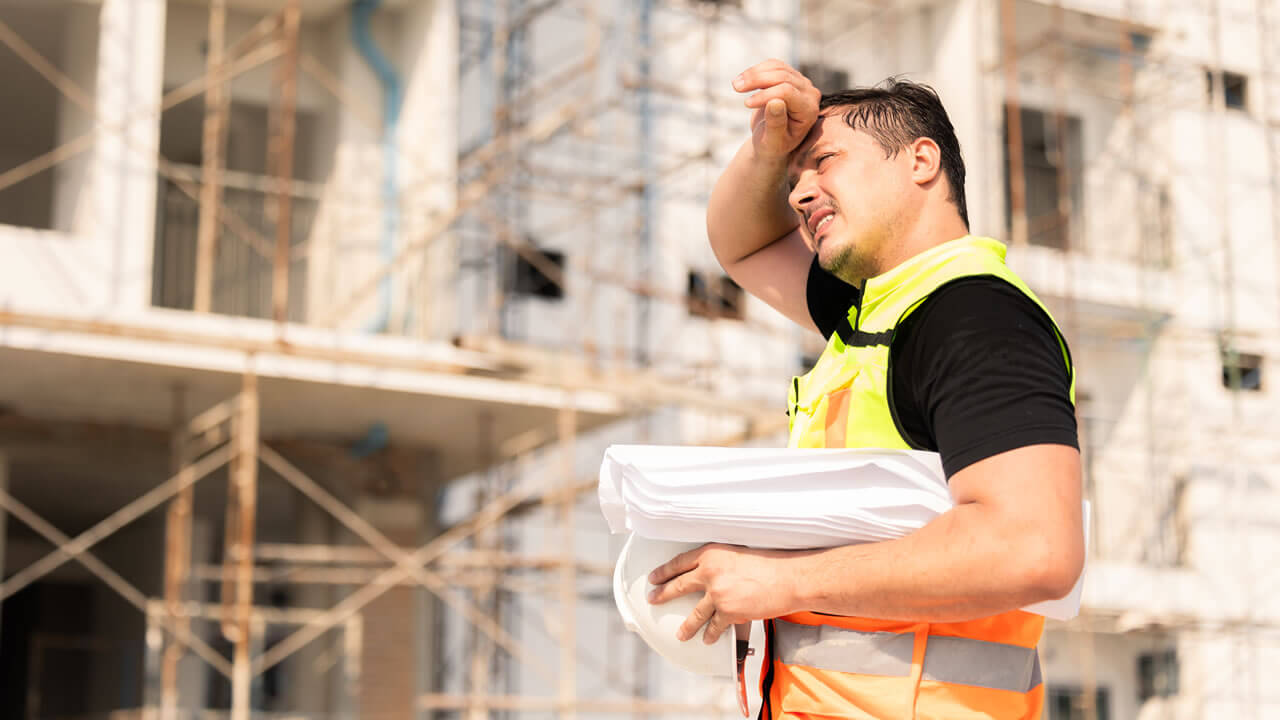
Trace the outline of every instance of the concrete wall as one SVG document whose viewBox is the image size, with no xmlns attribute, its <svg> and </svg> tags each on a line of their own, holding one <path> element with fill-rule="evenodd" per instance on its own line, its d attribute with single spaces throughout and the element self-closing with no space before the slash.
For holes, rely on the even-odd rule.
<svg viewBox="0 0 1280 720">
<path fill-rule="evenodd" d="M 1029 268 L 1028 279 L 1052 287 L 1059 319 L 1068 329 L 1078 363 L 1086 456 L 1094 492 L 1097 559 L 1179 572 L 1178 584 L 1152 585 L 1137 572 L 1120 577 L 1101 572 L 1096 579 L 1115 597 L 1127 596 L 1131 612 L 1159 617 L 1163 603 L 1147 593 L 1174 588 L 1190 605 L 1168 631 L 1180 657 L 1182 688 L 1178 697 L 1141 708 L 1117 704 L 1114 717 L 1269 716 L 1278 706 L 1252 671 L 1252 663 L 1273 652 L 1276 574 L 1256 558 L 1277 539 L 1271 518 L 1280 493 L 1273 471 L 1277 450 L 1271 433 L 1277 388 L 1266 379 L 1275 365 L 1279 276 L 1268 165 L 1265 158 L 1258 27 L 1255 6 L 1221 2 L 1221 35 L 1215 48 L 1210 7 L 1168 6 L 1158 15 L 1139 8 L 1139 18 L 1156 25 L 1147 63 L 1133 75 L 1134 91 L 1142 100 L 1128 115 L 1097 58 L 1065 71 L 1065 95 L 1029 59 L 1019 89 L 1023 103 L 1064 109 L 1083 120 L 1085 168 L 1083 252 L 1093 263 L 1037 248 L 1013 254 L 1015 268 Z M 1151 262 L 1152 229 L 1141 192 L 1143 181 L 1170 193 L 1172 255 L 1167 269 L 1136 269 L 1139 261 Z M 1217 115 L 1210 106 L 1203 71 L 1220 61 L 1225 68 L 1249 75 L 1251 105 Z M 1223 386 L 1220 342 L 1229 337 L 1239 351 L 1264 355 L 1263 390 L 1234 392 Z M 1130 662 L 1117 637 L 1096 635 L 1099 683 L 1119 678 L 1101 664 Z M 992 186 L 1001 181 L 988 160 L 972 182 Z M 1047 652 L 1071 645 L 1060 635 L 1046 638 Z"/>
<path fill-rule="evenodd" d="M 1030 52 L 1019 76 L 1018 95 L 1027 107 L 1060 109 L 1082 121 L 1084 189 L 1076 257 L 1045 248 L 1018 248 L 1011 261 L 1047 298 L 1070 337 L 1080 373 L 1084 442 L 1096 507 L 1094 545 L 1098 562 L 1170 568 L 1205 593 L 1195 612 L 1247 629 L 1177 635 L 1192 715 L 1232 717 L 1274 701 L 1255 672 L 1279 652 L 1271 631 L 1253 626 L 1277 622 L 1275 573 L 1264 550 L 1277 542 L 1274 419 L 1280 351 L 1272 339 L 1280 306 L 1276 233 L 1264 158 L 1265 118 L 1280 118 L 1280 92 L 1252 93 L 1250 108 L 1215 115 L 1207 103 L 1202 67 L 1220 62 L 1259 83 L 1262 43 L 1250 4 L 1225 3 L 1216 47 L 1204 12 L 1180 5 L 1079 0 L 1066 8 L 1156 23 L 1149 61 L 1132 79 L 1144 102 L 1130 115 L 1115 98 L 1115 66 L 1091 54 L 1058 77 Z M 1002 128 L 1003 78 L 990 64 L 998 57 L 998 2 L 951 0 L 879 12 L 805 16 L 796 2 L 759 0 L 707 24 L 690 5 L 676 4 L 652 15 L 652 76 L 671 87 L 647 94 L 653 122 L 646 130 L 636 118 L 638 91 L 617 107 L 578 108 L 582 116 L 526 160 L 543 174 L 533 202 L 508 218 L 501 198 L 481 197 L 482 215 L 455 233 L 435 235 L 440 216 L 458 201 L 458 149 L 480 147 L 491 135 L 496 99 L 493 64 L 461 66 L 460 3 L 435 0 L 384 9 L 374 20 L 375 39 L 401 71 L 407 89 L 399 128 L 400 226 L 393 247 L 436 236 L 429 252 L 394 275 L 388 328 L 432 339 L 500 328 L 515 339 L 559 347 L 597 346 L 607 357 L 632 357 L 643 343 L 659 365 L 704 367 L 693 378 L 717 381 L 727 394 L 775 394 L 799 367 L 800 336 L 769 308 L 748 299 L 745 323 L 690 317 L 682 303 L 689 270 L 717 271 L 703 232 L 706 192 L 745 135 L 744 113 L 727 86 L 734 73 L 765 57 L 821 61 L 846 70 L 857 85 L 899 74 L 934 84 L 949 109 L 969 165 L 968 199 L 974 232 L 1006 238 Z M 154 228 L 156 105 L 163 90 L 202 74 L 207 15 L 200 7 L 159 0 L 108 0 L 69 10 L 61 67 L 96 98 L 102 130 L 92 149 L 50 174 L 53 232 L 0 226 L 0 305 L 81 313 L 146 309 Z M 303 50 L 320 58 L 354 95 L 348 108 L 303 74 L 299 104 L 316 118 L 315 140 L 300 145 L 301 162 L 322 186 L 308 274 L 311 319 L 348 309 L 342 328 L 366 329 L 381 315 L 376 294 L 346 305 L 349 293 L 367 283 L 382 257 L 382 94 L 375 77 L 351 44 L 348 17 L 339 13 L 304 23 Z M 605 592 L 603 603 L 585 604 L 577 631 L 587 661 L 577 671 L 581 696 L 623 696 L 647 687 L 659 697 L 699 699 L 723 692 L 658 664 L 616 626 Z M 621 97 L 624 82 L 639 80 L 638 3 L 601 5 L 606 52 L 593 72 L 575 72 L 521 108 L 534 125 L 587 98 Z M 535 241 L 569 257 L 566 300 L 497 299 L 496 237 L 508 224 L 535 229 Z M 734 424 L 726 419 L 671 412 L 580 439 L 575 470 L 586 477 L 609 442 L 707 443 Z M 1113 689 L 1114 717 L 1150 716 L 1134 699 L 1133 661 L 1151 637 L 1094 636 L 1095 670 Z M 551 12 L 532 24 L 529 51 L 539 69 L 561 68 L 580 56 L 586 25 L 580 14 Z M 1262 392 L 1234 394 L 1222 387 L 1218 336 L 1226 326 L 1238 331 L 1237 349 L 1267 356 Z M 395 706 L 420 689 L 423 658 L 369 653 L 366 664 Z M 1151 228 L 1134 208 L 1148 208 L 1151 188 L 1168 188 L 1172 255 L 1167 268 L 1148 267 Z M 515 607 L 513 627 L 533 644 L 556 636 L 555 606 L 530 596 Z M 1045 642 L 1049 679 L 1064 684 L 1085 682 L 1072 637 L 1054 632 Z M 618 549 L 588 502 L 576 515 L 584 558 L 606 565 Z M 429 621 L 398 593 L 369 642 L 398 643 L 395 627 Z M 526 550 L 555 549 L 557 518 L 533 515 L 512 541 Z M 237 101 L 260 107 L 270 101 L 271 71 L 262 67 L 232 84 Z M 62 142 L 90 129 L 89 120 L 60 99 L 49 124 Z M 1023 39 L 1034 37 L 1054 21 L 1047 7 L 1020 2 Z M 534 460 L 520 478 L 552 477 L 560 465 L 553 455 Z M 515 692 L 543 692 L 546 680 L 524 669 L 511 681 Z M 642 311 L 629 285 L 642 280 L 661 294 Z M 1074 19 L 1088 38 L 1105 37 L 1106 21 Z M 706 153 L 656 182 L 664 161 Z M 228 36 L 246 31 L 256 18 L 233 11 Z M 459 623 L 444 643 L 449 654 L 465 648 Z M 307 537 L 330 537 L 329 527 L 312 517 Z M 483 270 L 460 269 L 460 258 L 487 258 Z M 306 688 L 295 699 L 335 707 Z M 333 598 L 314 591 L 305 597 L 321 606 Z M 1150 603 L 1131 592 L 1132 611 Z"/>
<path fill-rule="evenodd" d="M 664 367 L 701 367 L 697 380 L 725 378 L 726 363 L 734 367 L 734 384 L 774 382 L 795 372 L 799 365 L 797 334 L 780 315 L 752 297 L 745 300 L 745 322 L 691 316 L 685 303 L 689 272 L 722 274 L 705 241 L 705 201 L 719 168 L 741 144 L 744 119 L 729 84 L 735 75 L 764 56 L 792 57 L 794 41 L 786 26 L 796 12 L 792 3 L 761 3 L 745 12 L 725 8 L 717 21 L 698 5 L 659 5 L 647 20 L 654 52 L 643 78 L 642 4 L 620 3 L 598 5 L 601 44 L 609 50 L 594 65 L 576 65 L 587 58 L 591 24 L 585 15 L 558 9 L 541 14 L 528 28 L 528 51 L 534 70 L 522 85 L 518 117 L 532 127 L 543 127 L 570 112 L 565 129 L 518 161 L 534 172 L 533 181 L 517 180 L 521 195 L 513 195 L 510 185 L 493 191 L 460 229 L 462 270 L 457 288 L 458 325 L 463 332 L 500 331 L 513 339 L 549 347 L 592 347 L 606 363 L 638 357 L 642 347 L 650 362 Z M 515 255 L 500 239 L 505 232 L 566 256 L 565 298 L 556 300 L 497 293 Z M 462 73 L 461 147 L 483 148 L 492 136 L 497 82 L 493 57 L 473 58 Z M 724 348 L 752 345 L 752 353 L 727 353 Z M 651 296 L 637 300 L 637 286 Z"/>
<path fill-rule="evenodd" d="M 370 282 L 378 268 L 389 258 L 383 247 L 386 230 L 383 191 L 386 156 L 384 148 L 384 93 L 375 75 L 350 41 L 350 18 L 338 13 L 324 30 L 324 62 L 352 93 L 355 107 L 325 115 L 318 144 L 333 147 L 331 156 L 322 166 L 326 183 L 312 237 L 308 289 L 311 317 L 319 319 L 341 312 L 343 328 L 387 331 L 422 336 L 446 335 L 447 293 L 435 293 L 451 280 L 452 243 L 445 237 L 400 265 L 390 278 L 392 301 L 384 313 L 377 292 L 367 292 L 353 304 L 347 298 Z M 409 244 L 438 236 L 440 211 L 452 205 L 454 193 L 457 17 L 452 2 L 438 0 L 382 10 L 372 20 L 374 40 L 400 75 L 404 95 L 396 133 L 399 223 L 391 242 L 392 256 Z M 428 301 L 442 301 L 438 309 Z"/>
<path fill-rule="evenodd" d="M 1168 613 L 1175 609 L 1144 594 L 1147 590 L 1179 592 L 1178 619 L 1166 634 L 1094 634 L 1092 668 L 1085 667 L 1079 639 L 1056 630 L 1044 642 L 1051 684 L 1083 686 L 1090 673 L 1111 690 L 1112 717 L 1192 717 L 1271 712 L 1274 700 L 1244 664 L 1271 657 L 1276 572 L 1259 564 L 1277 540 L 1271 518 L 1280 485 L 1271 470 L 1277 458 L 1272 432 L 1277 385 L 1268 380 L 1276 370 L 1277 262 L 1263 131 L 1257 57 L 1261 51 L 1254 8 L 1223 3 L 1221 52 L 1227 69 L 1251 74 L 1251 108 L 1216 116 L 1208 106 L 1202 67 L 1217 62 L 1204 36 L 1209 18 L 1191 7 L 1078 1 L 1065 8 L 1097 15 L 1069 15 L 1066 28 L 1092 47 L 1055 73 L 1046 46 L 1022 58 L 1018 92 L 1023 105 L 1080 118 L 1084 167 L 1074 255 L 1047 248 L 1016 248 L 1010 261 L 1042 293 L 1069 334 L 1079 373 L 1083 439 L 1095 506 L 1094 563 L 1116 563 L 1117 572 L 1098 572 L 1100 612 Z M 875 17 L 812 18 L 795 54 L 789 37 L 748 30 L 730 20 L 710 32 L 668 28 L 670 50 L 655 57 L 656 72 L 686 94 L 657 113 L 655 157 L 673 157 L 709 142 L 715 161 L 664 180 L 656 215 L 654 283 L 678 294 L 687 267 L 714 267 L 701 238 L 703 195 L 742 136 L 740 110 L 701 99 L 739 69 L 767 56 L 823 60 L 850 71 L 854 83 L 867 84 L 899 72 L 933 84 L 949 109 L 969 163 L 968 195 L 973 231 L 1008 240 L 1004 204 L 1003 77 L 991 63 L 999 57 L 999 3 L 957 0 Z M 656 345 L 687 363 L 722 357 L 718 340 L 759 349 L 759 385 L 797 343 L 752 325 L 709 326 L 655 301 L 650 314 L 664 341 Z M 573 323 L 581 314 L 572 285 L 567 303 L 525 302 L 517 312 L 521 337 L 557 346 L 585 337 L 624 348 L 635 335 L 636 301 L 596 289 L 596 307 L 613 321 L 606 326 Z M 582 235 L 611 241 L 588 250 L 575 243 L 578 232 L 542 241 L 571 255 L 587 254 L 609 267 L 634 267 L 636 231 L 620 230 L 639 201 L 596 216 Z M 1114 21 L 1128 17 L 1155 25 L 1148 61 L 1132 75 L 1133 92 L 1143 100 L 1126 112 L 1115 56 L 1100 48 L 1128 30 Z M 1178 648 L 1184 688 L 1177 698 L 1138 703 L 1136 657 L 1158 645 Z M 1266 355 L 1262 392 L 1232 392 L 1222 385 L 1218 335 L 1227 325 L 1236 330 L 1238 350 Z M 694 698 L 707 687 L 643 661 L 624 670 L 647 680 L 660 697 Z M 1020 2 L 1020 40 L 1027 44 L 1056 22 L 1049 6 Z M 695 422 L 671 437 L 618 429 L 614 441 L 696 442 Z M 524 633 L 554 636 L 553 608 L 537 605 Z M 632 156 L 597 156 L 576 166 L 582 173 L 606 165 L 640 168 Z M 607 618 L 583 609 L 578 633 L 608 634 Z M 1161 189 L 1168 194 L 1170 221 L 1164 230 L 1152 216 Z M 552 223 L 555 201 L 539 201 L 531 225 Z M 605 119 L 598 126 L 638 139 L 636 124 Z M 750 306 L 747 317 L 771 324 L 771 311 Z M 615 660 L 629 651 L 621 640 L 604 650 Z M 529 521 L 553 534 L 554 516 Z M 582 442 L 580 453 L 596 457 L 603 447 Z M 628 684 L 599 680 L 610 693 Z M 1223 623 L 1245 623 L 1239 630 L 1213 629 Z M 583 551 L 601 554 L 605 538 Z M 566 156 L 539 155 L 544 166 Z M 539 683 L 527 676 L 520 682 L 532 691 Z M 664 33 L 660 12 L 654 32 Z"/>
<path fill-rule="evenodd" d="M 22 208 L 48 208 L 48 220 L 14 221 L 53 226 L 55 232 L 0 226 L 0 302 L 16 307 L 51 309 L 76 313 L 89 308 L 140 311 L 149 307 L 157 177 L 153 160 L 159 141 L 160 94 L 204 74 L 208 11 L 183 2 L 108 0 L 100 5 L 75 5 L 63 12 L 65 41 L 52 59 L 96 100 L 99 132 L 91 149 L 25 184 Z M 355 304 L 344 302 L 385 261 L 381 182 L 383 172 L 382 93 L 370 69 L 352 45 L 347 13 L 303 19 L 301 51 L 327 65 L 349 93 L 341 102 L 305 71 L 299 75 L 299 108 L 315 131 L 297 136 L 296 177 L 321 181 L 320 204 L 307 259 L 309 318 L 324 318 L 340 305 L 349 309 L 344 327 L 367 328 L 381 312 L 375 295 Z M 376 40 L 404 76 L 405 92 L 399 136 L 399 228 L 391 242 L 394 250 L 435 231 L 441 209 L 453 205 L 455 146 L 454 140 L 457 22 L 452 3 L 444 0 L 382 10 L 373 20 Z M 390 324 L 396 333 L 449 335 L 447 303 L 432 309 L 424 289 L 448 282 L 452 244 L 445 240 L 395 274 Z M 241 128 L 232 123 L 227 163 L 231 167 L 260 173 L 267 148 L 261 121 Z M 38 114 L 52 133 L 47 146 L 67 141 L 95 127 L 91 117 L 64 98 L 46 94 L 57 106 Z M 274 62 L 238 75 L 230 85 L 234 104 L 263 113 L 273 94 Z M 197 131 L 176 162 L 199 162 L 199 97 L 168 112 Z M 228 15 L 227 36 L 233 43 L 261 17 L 233 9 Z M 28 158 L 4 156 L 5 169 Z"/>
<path fill-rule="evenodd" d="M 114 309 L 139 310 L 149 303 L 151 242 L 154 217 L 154 157 L 158 133 L 158 117 L 154 110 L 159 92 L 165 6 L 163 0 L 105 0 L 100 6 L 75 9 L 70 16 L 68 38 L 86 44 L 67 49 L 66 67 L 76 81 L 94 94 L 100 131 L 82 160 L 58 170 L 55 205 L 57 222 L 66 232 L 36 232 L 0 226 L 0 302 L 13 307 L 39 307 L 83 312 Z M 64 140 L 87 127 L 87 123 L 63 112 L 64 122 L 58 129 L 58 137 Z M 99 30 L 95 63 L 88 63 L 83 53 L 93 45 L 87 39 L 92 33 L 94 12 Z"/>
<path fill-rule="evenodd" d="M 67 8 L 69 14 L 66 40 L 63 48 L 61 68 L 91 97 L 96 96 L 98 80 L 97 71 L 100 44 L 99 7 L 78 5 Z M 91 153 L 69 159 L 55 168 L 53 172 L 55 183 L 53 204 L 54 228 L 63 232 L 90 233 L 93 229 L 86 224 L 90 211 L 91 193 L 87 191 Z M 68 97 L 60 94 L 57 121 L 57 142 L 62 145 L 94 129 L 94 118 L 88 110 L 79 106 Z"/>
</svg>

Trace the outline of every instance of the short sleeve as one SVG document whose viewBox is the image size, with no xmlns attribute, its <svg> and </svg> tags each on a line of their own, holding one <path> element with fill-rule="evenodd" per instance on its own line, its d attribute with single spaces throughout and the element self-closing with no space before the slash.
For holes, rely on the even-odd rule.
<svg viewBox="0 0 1280 720">
<path fill-rule="evenodd" d="M 956 281 L 936 292 L 901 324 L 891 349 L 893 406 L 901 429 L 915 445 L 940 452 L 947 477 L 971 464 L 1006 451 L 1035 444 L 1061 444 L 1079 448 L 1074 407 L 1070 397 L 1071 377 L 1058 334 L 1046 312 L 1018 289 L 998 278 L 984 277 Z"/>
<path fill-rule="evenodd" d="M 829 339 L 845 320 L 851 307 L 858 303 L 860 296 L 860 289 L 847 283 L 821 268 L 815 255 L 810 267 L 806 285 L 806 298 L 810 316 L 824 337 Z"/>
</svg>

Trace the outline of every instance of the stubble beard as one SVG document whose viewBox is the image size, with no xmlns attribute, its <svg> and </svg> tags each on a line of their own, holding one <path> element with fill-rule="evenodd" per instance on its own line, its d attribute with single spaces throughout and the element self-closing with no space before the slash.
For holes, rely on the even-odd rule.
<svg viewBox="0 0 1280 720">
<path fill-rule="evenodd" d="M 860 286 L 866 278 L 871 276 L 872 272 L 867 258 L 862 257 L 856 252 L 851 242 L 847 242 L 835 250 L 835 254 L 825 258 L 820 250 L 818 256 L 819 265 L 829 273 L 852 285 Z"/>
</svg>

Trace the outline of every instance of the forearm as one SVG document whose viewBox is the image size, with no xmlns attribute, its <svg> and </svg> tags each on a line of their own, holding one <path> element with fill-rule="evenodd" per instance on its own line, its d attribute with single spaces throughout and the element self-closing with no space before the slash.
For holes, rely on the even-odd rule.
<svg viewBox="0 0 1280 720">
<path fill-rule="evenodd" d="M 980 503 L 958 505 L 916 532 L 896 540 L 798 553 L 787 561 L 794 590 L 791 606 L 798 610 L 872 618 L 929 622 L 953 622 L 985 617 L 1065 595 L 1071 584 L 1064 585 L 1065 574 L 1055 570 L 1073 563 L 1072 548 L 1055 549 L 1030 526 L 1016 531 L 992 532 L 997 523 Z"/>
<path fill-rule="evenodd" d="M 798 226 L 799 218 L 787 202 L 786 174 L 786 158 L 765 158 L 757 155 L 752 141 L 748 140 L 741 147 L 713 188 L 708 205 L 707 226 L 709 241 L 719 262 L 726 268 L 786 235 Z"/>
</svg>

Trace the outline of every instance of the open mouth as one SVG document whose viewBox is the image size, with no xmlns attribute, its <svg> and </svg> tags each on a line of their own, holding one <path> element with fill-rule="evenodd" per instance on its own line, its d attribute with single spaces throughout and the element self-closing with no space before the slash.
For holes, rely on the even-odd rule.
<svg viewBox="0 0 1280 720">
<path fill-rule="evenodd" d="M 834 219 L 835 215 L 834 211 L 829 209 L 823 209 L 810 218 L 809 224 L 810 234 L 816 248 L 825 231 Z"/>
<path fill-rule="evenodd" d="M 834 218 L 834 212 L 821 218 L 814 227 L 814 233 L 815 239 L 827 227 Z"/>
</svg>

